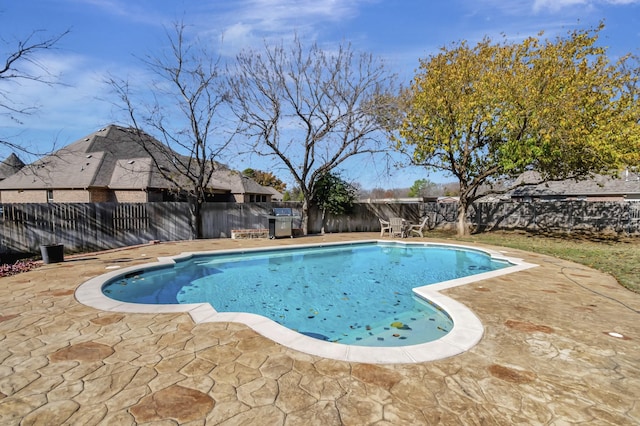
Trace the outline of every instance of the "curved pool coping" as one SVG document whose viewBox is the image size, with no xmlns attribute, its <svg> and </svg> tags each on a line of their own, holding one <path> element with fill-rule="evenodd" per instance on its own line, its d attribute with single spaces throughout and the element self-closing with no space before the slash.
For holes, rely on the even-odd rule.
<svg viewBox="0 0 640 426">
<path fill-rule="evenodd" d="M 464 245 L 423 242 L 418 243 L 401 241 L 377 240 L 361 240 L 346 242 L 263 247 L 257 248 L 209 251 L 201 252 L 186 252 L 170 257 L 159 257 L 157 262 L 149 263 L 115 270 L 90 279 L 79 286 L 75 293 L 76 299 L 84 305 L 105 311 L 125 313 L 169 313 L 188 312 L 195 323 L 216 322 L 234 322 L 243 323 L 265 337 L 294 350 L 313 355 L 343 361 L 381 364 L 416 363 L 436 360 L 446 358 L 465 352 L 477 344 L 483 336 L 484 328 L 480 320 L 468 307 L 439 292 L 442 290 L 524 270 L 537 266 L 518 259 L 505 256 L 499 252 Z M 304 335 L 289 329 L 268 318 L 256 314 L 246 313 L 217 312 L 209 303 L 179 304 L 163 305 L 121 302 L 108 297 L 101 291 L 104 285 L 114 279 L 141 269 L 154 269 L 168 266 L 196 255 L 246 253 L 270 250 L 321 247 L 370 243 L 388 243 L 390 242 L 407 245 L 457 248 L 483 252 L 495 259 L 509 262 L 514 265 L 502 269 L 415 288 L 413 290 L 416 295 L 439 306 L 451 317 L 454 325 L 450 332 L 438 340 L 409 346 L 384 347 L 358 346 L 324 341 Z"/>
</svg>

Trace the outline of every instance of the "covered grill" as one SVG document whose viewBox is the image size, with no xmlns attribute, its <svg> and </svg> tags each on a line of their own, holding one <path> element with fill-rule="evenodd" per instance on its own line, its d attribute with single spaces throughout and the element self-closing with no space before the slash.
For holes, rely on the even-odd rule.
<svg viewBox="0 0 640 426">
<path fill-rule="evenodd" d="M 283 237 L 293 237 L 292 225 L 293 219 L 293 213 L 291 208 L 273 208 L 268 216 L 269 228 L 269 238 L 271 239 Z"/>
</svg>

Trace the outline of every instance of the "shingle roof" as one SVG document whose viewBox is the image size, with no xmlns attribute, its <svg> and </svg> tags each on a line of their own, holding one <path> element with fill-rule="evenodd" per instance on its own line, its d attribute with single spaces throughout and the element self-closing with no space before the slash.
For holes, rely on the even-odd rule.
<svg viewBox="0 0 640 426">
<path fill-rule="evenodd" d="M 560 181 L 552 181 L 531 186 L 525 186 L 517 188 L 512 191 L 511 195 L 517 197 L 523 197 L 530 196 L 534 197 L 547 196 L 595 196 L 633 195 L 640 194 L 640 174 L 628 171 L 624 171 L 617 176 L 595 175 L 590 179 L 582 180 L 578 181 L 571 179 Z M 521 176 L 520 181 L 529 182 L 535 182 L 536 175 L 530 172 L 529 174 Z"/>
<path fill-rule="evenodd" d="M 237 194 L 257 194 L 272 195 L 271 191 L 267 188 L 260 185 L 258 183 L 236 171 L 225 169 L 220 169 L 213 172 L 210 182 L 210 185 L 221 185 L 229 187 L 232 193 Z"/>
<path fill-rule="evenodd" d="M 177 166 L 172 162 L 173 158 L 184 158 L 150 136 L 133 129 L 110 125 L 72 143 L 57 151 L 15 171 L 10 165 L 20 165 L 19 159 L 10 157 L 1 164 L 7 171 L 7 178 L 0 181 L 0 189 L 73 189 L 104 188 L 124 190 L 129 189 L 175 189 L 174 185 L 162 175 L 157 166 L 173 174 L 177 180 L 184 176 L 177 171 Z M 217 192 L 229 192 L 237 194 L 272 194 L 269 190 L 237 172 L 229 169 L 221 164 L 217 164 L 218 168 L 214 171 L 207 187 Z M 145 144 L 139 143 L 139 138 L 144 138 Z"/>
<path fill-rule="evenodd" d="M 0 164 L 0 181 L 14 174 L 18 171 L 25 166 L 25 165 L 16 154 L 12 153 L 4 160 Z"/>
<path fill-rule="evenodd" d="M 114 126 L 110 126 L 91 134 L 55 152 L 36 161 L 2 182 L 2 188 L 9 189 L 31 189 L 54 188 L 76 189 L 94 187 L 106 187 L 111 179 L 117 160 L 121 158 L 141 157 L 139 146 L 129 138 L 123 138 L 124 129 Z"/>
<path fill-rule="evenodd" d="M 150 158 L 134 158 L 136 159 L 124 160 L 121 159 L 116 162 L 109 184 L 107 186 L 111 189 L 129 189 L 133 188 L 140 189 L 144 189 L 149 187 L 151 171 L 153 166 Z"/>
<path fill-rule="evenodd" d="M 274 201 L 283 201 L 283 194 L 274 188 L 272 187 L 268 187 L 267 185 L 266 189 L 271 193 L 273 202 Z"/>
</svg>

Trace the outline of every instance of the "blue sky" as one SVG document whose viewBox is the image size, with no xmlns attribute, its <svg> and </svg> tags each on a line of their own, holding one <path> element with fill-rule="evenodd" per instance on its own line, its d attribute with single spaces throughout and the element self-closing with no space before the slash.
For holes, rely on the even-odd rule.
<svg viewBox="0 0 640 426">
<path fill-rule="evenodd" d="M 202 39 L 218 43 L 220 55 L 231 57 L 243 47 L 261 47 L 265 40 L 280 41 L 290 39 L 295 32 L 306 40 L 313 40 L 329 50 L 341 42 L 350 42 L 355 50 L 369 52 L 381 57 L 403 82 L 409 82 L 420 59 L 434 53 L 441 47 L 464 39 L 473 44 L 486 36 L 498 41 L 503 34 L 510 40 L 516 41 L 543 31 L 548 38 L 563 35 L 572 29 L 594 27 L 602 20 L 606 25 L 600 36 L 600 44 L 608 47 L 610 57 L 615 58 L 626 53 L 640 54 L 640 0 L 457 0 L 443 1 L 421 0 L 74 0 L 26 0 L 0 2 L 0 60 L 4 60 L 8 48 L 37 29 L 50 36 L 70 29 L 55 49 L 40 57 L 40 62 L 64 84 L 49 87 L 25 82 L 17 86 L 0 82 L 0 93 L 10 93 L 11 100 L 38 107 L 38 113 L 23 118 L 19 125 L 0 115 L 0 137 L 42 151 L 65 145 L 117 120 L 105 80 L 107 73 L 124 78 L 139 73 L 142 63 L 138 58 L 158 52 L 166 43 L 165 30 L 181 19 Z M 422 169 L 404 169 L 387 176 L 383 161 L 356 160 L 348 164 L 342 174 L 368 188 L 409 187 L 417 178 L 427 178 L 439 182 L 452 180 L 446 176 L 429 175 Z M 232 159 L 223 159 L 234 167 L 271 168 L 268 164 L 250 164 Z M 0 146 L 0 160 L 10 153 Z M 289 177 L 274 169 L 277 175 L 286 181 Z"/>
</svg>

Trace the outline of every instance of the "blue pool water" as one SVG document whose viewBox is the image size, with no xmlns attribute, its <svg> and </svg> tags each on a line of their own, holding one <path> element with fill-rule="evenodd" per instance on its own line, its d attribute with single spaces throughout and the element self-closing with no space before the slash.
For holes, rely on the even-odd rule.
<svg viewBox="0 0 640 426">
<path fill-rule="evenodd" d="M 363 346 L 402 346 L 423 343 L 438 339 L 450 331 L 453 323 L 445 311 L 413 295 L 413 288 L 503 268 L 511 265 L 507 262 L 493 260 L 485 253 L 466 249 L 390 243 L 362 243 L 320 247 L 280 249 L 256 252 L 198 256 L 177 263 L 172 267 L 137 271 L 109 282 L 102 289 L 111 298 L 125 302 L 150 304 L 209 303 L 219 312 L 248 312 L 262 315 L 298 332 L 323 340 Z"/>
</svg>

